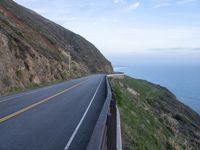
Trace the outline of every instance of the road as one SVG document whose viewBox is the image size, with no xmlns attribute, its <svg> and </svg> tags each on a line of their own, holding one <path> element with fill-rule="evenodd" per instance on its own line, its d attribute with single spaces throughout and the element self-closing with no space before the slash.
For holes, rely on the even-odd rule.
<svg viewBox="0 0 200 150">
<path fill-rule="evenodd" d="M 50 86 L 26 92 L 0 98 L 0 150 L 82 150 L 86 149 L 88 143 L 93 130 L 103 105 L 106 97 L 106 86 L 105 75 L 95 75 L 68 81 Z"/>
</svg>

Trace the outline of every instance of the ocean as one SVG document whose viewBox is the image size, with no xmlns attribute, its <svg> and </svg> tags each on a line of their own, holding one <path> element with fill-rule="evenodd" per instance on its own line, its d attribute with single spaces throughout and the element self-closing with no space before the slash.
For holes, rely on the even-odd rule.
<svg viewBox="0 0 200 150">
<path fill-rule="evenodd" d="M 119 71 L 123 72 L 128 75 L 135 78 L 142 79 L 158 84 L 167 88 L 176 95 L 177 99 L 187 105 L 198 113 L 200 114 L 200 64 L 152 64 L 154 63 L 138 64 L 139 63 L 125 66 L 119 66 L 115 65 L 114 68 L 115 71 Z"/>
</svg>

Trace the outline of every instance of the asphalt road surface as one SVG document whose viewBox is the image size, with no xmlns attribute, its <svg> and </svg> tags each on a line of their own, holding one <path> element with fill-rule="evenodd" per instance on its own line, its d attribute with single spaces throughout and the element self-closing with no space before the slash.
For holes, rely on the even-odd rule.
<svg viewBox="0 0 200 150">
<path fill-rule="evenodd" d="M 68 81 L 50 86 L 45 87 L 17 94 L 4 97 L 0 97 L 0 150 L 72 150 L 84 150 L 87 146 L 91 135 L 98 118 L 106 97 L 106 84 L 105 75 L 95 75 Z"/>
</svg>

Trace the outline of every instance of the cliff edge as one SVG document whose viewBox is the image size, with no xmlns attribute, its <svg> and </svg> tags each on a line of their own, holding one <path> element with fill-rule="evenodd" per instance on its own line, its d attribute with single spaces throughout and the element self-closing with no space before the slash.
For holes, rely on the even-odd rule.
<svg viewBox="0 0 200 150">
<path fill-rule="evenodd" d="M 126 150 L 132 149 L 137 150 L 195 150 L 199 149 L 200 145 L 200 116 L 190 108 L 179 101 L 176 98 L 169 90 L 163 87 L 151 83 L 143 80 L 139 80 L 126 76 L 125 79 L 111 79 L 114 96 L 117 102 L 120 112 L 122 129 L 123 149 Z"/>
</svg>

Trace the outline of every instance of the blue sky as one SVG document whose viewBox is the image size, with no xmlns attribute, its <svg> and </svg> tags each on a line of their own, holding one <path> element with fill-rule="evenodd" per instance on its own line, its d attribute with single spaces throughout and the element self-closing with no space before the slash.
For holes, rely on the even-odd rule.
<svg viewBox="0 0 200 150">
<path fill-rule="evenodd" d="M 90 41 L 95 44 L 100 51 L 108 57 L 112 55 L 146 55 L 153 54 L 157 55 L 175 56 L 175 54 L 180 56 L 184 55 L 185 60 L 189 54 L 191 59 L 196 58 L 200 58 L 200 0 L 55 0 L 14 0 L 17 2 L 35 11 L 53 21 L 83 36 Z"/>
</svg>

